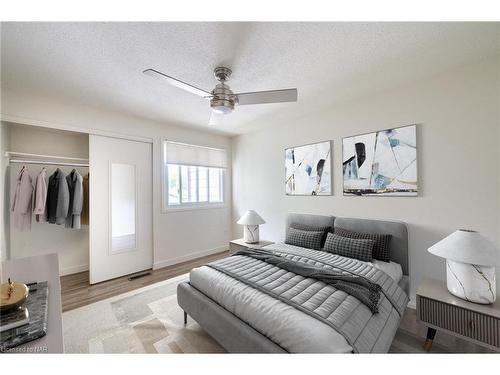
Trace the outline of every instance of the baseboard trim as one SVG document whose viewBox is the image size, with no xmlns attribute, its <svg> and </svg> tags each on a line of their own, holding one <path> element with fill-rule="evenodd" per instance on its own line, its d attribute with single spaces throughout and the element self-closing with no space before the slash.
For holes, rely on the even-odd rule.
<svg viewBox="0 0 500 375">
<path fill-rule="evenodd" d="M 153 270 L 154 270 L 181 263 L 199 258 L 229 250 L 229 245 L 219 247 L 205 250 L 201 251 L 191 254 L 167 260 L 155 262 L 153 264 Z"/>
<path fill-rule="evenodd" d="M 158 269 L 192 260 L 206 256 L 211 255 L 225 251 L 229 250 L 229 246 L 223 246 L 215 248 L 209 249 L 198 252 L 184 256 L 179 257 L 168 260 L 156 262 L 153 263 L 153 270 Z M 59 274 L 60 276 L 64 276 L 81 272 L 89 271 L 89 264 L 80 265 L 62 268 L 60 269 Z"/>
<path fill-rule="evenodd" d="M 83 265 L 80 265 L 63 268 L 59 271 L 60 276 L 64 276 L 81 272 L 89 271 L 89 265 L 87 264 Z"/>
</svg>

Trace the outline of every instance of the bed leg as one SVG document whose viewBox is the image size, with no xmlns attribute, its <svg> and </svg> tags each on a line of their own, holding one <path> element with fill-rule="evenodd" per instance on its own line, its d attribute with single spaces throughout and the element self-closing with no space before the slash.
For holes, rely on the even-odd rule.
<svg viewBox="0 0 500 375">
<path fill-rule="evenodd" d="M 430 328 L 429 326 L 427 333 L 426 342 L 425 340 L 424 346 L 424 350 L 428 352 L 431 350 L 432 344 L 436 334 L 436 329 Z"/>
<path fill-rule="evenodd" d="M 188 315 L 184 310 L 184 325 L 187 325 L 187 319 Z"/>
</svg>

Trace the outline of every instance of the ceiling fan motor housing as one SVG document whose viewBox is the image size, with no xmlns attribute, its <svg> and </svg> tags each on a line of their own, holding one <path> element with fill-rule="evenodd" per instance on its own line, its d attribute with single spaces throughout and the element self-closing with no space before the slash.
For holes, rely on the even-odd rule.
<svg viewBox="0 0 500 375">
<path fill-rule="evenodd" d="M 237 97 L 227 85 L 222 82 L 222 83 L 216 85 L 215 89 L 212 92 L 213 97 L 211 98 L 210 103 L 212 109 L 217 112 L 225 114 L 233 111 L 235 106 L 238 102 Z"/>
</svg>

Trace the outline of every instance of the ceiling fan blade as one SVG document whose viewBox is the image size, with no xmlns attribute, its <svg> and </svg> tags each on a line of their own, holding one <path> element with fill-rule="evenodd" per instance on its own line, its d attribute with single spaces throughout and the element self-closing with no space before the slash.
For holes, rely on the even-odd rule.
<svg viewBox="0 0 500 375">
<path fill-rule="evenodd" d="M 143 73 L 152 77 L 160 78 L 164 80 L 171 85 L 179 88 L 199 96 L 204 98 L 208 98 L 212 96 L 211 92 L 206 91 L 184 82 L 175 78 L 169 76 L 154 69 L 150 69 L 143 70 Z"/>
<path fill-rule="evenodd" d="M 290 89 L 275 90 L 254 92 L 242 93 L 235 94 L 238 98 L 238 104 L 243 105 L 262 104 L 269 103 L 292 102 L 297 101 L 297 89 L 296 88 Z"/>
<path fill-rule="evenodd" d="M 220 125 L 222 124 L 226 115 L 216 112 L 212 110 L 211 113 L 210 117 L 209 122 L 208 124 L 211 126 L 215 126 Z"/>
</svg>

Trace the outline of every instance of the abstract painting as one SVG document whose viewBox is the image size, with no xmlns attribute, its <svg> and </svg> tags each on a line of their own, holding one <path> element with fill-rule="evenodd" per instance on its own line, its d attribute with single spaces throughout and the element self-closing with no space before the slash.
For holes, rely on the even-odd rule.
<svg viewBox="0 0 500 375">
<path fill-rule="evenodd" d="M 417 161 L 416 124 L 403 127 L 385 130 L 367 134 L 350 137 L 343 139 L 343 177 L 344 195 L 377 195 L 400 196 L 417 196 Z"/>
<path fill-rule="evenodd" d="M 331 166 L 331 141 L 322 142 L 285 149 L 285 189 L 286 195 L 332 195 Z"/>
</svg>

